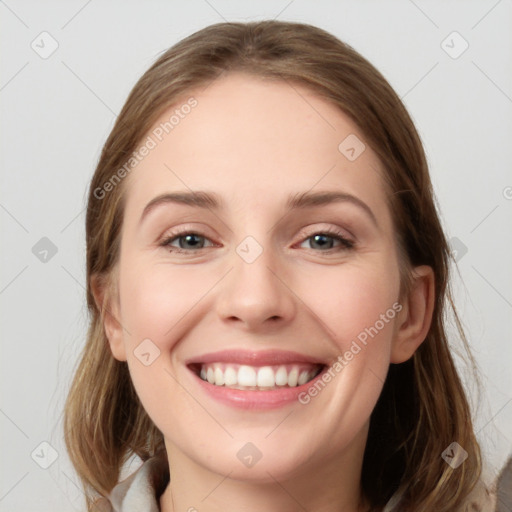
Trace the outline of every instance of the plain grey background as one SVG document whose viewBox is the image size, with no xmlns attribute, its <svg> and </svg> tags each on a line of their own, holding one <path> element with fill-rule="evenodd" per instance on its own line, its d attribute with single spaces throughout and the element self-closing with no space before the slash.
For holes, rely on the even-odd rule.
<svg viewBox="0 0 512 512">
<path fill-rule="evenodd" d="M 87 323 L 84 288 L 85 261 L 84 212 L 87 187 L 103 144 L 132 86 L 160 53 L 185 36 L 214 22 L 274 19 L 307 22 L 325 29 L 356 48 L 383 73 L 404 101 L 414 120 L 425 146 L 446 232 L 457 252 L 459 275 L 455 272 L 456 301 L 476 359 L 482 371 L 483 395 L 477 400 L 476 429 L 487 460 L 486 474 L 492 477 L 512 450 L 512 319 L 511 223 L 512 197 L 512 0 L 446 1 L 313 1 L 297 0 L 246 2 L 219 0 L 193 0 L 189 2 L 72 0 L 66 2 L 0 1 L 2 58 L 0 70 L 1 131 L 1 178 L 0 201 L 1 249 L 0 283 L 1 331 L 1 400 L 0 405 L 1 455 L 0 511 L 84 511 L 83 498 L 63 445 L 61 421 L 62 408 L 74 365 L 85 338 Z"/>
</svg>

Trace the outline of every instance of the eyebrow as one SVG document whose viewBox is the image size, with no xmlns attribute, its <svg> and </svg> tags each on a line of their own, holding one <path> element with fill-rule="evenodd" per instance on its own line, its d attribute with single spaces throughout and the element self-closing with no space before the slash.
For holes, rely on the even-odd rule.
<svg viewBox="0 0 512 512">
<path fill-rule="evenodd" d="M 286 205 L 286 209 L 290 211 L 338 203 L 348 202 L 362 209 L 378 228 L 376 216 L 368 205 L 356 196 L 345 192 L 337 191 L 321 191 L 319 192 L 307 192 L 299 193 L 289 196 Z M 211 192 L 201 191 L 188 192 L 184 191 L 180 192 L 166 193 L 158 196 L 151 200 L 145 207 L 143 211 L 139 223 L 149 214 L 149 212 L 160 206 L 167 204 L 178 204 L 196 207 L 202 209 L 221 210 L 225 209 L 224 203 L 217 194 Z"/>
</svg>

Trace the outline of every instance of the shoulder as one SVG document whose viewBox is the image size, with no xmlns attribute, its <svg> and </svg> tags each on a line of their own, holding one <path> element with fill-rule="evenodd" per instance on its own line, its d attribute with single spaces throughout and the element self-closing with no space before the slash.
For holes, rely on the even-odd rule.
<svg viewBox="0 0 512 512">
<path fill-rule="evenodd" d="M 496 508 L 496 494 L 493 488 L 489 488 L 482 480 L 480 480 L 469 495 L 467 500 L 460 512 L 494 512 Z"/>
<path fill-rule="evenodd" d="M 463 511 L 476 512 L 503 512 L 512 511 L 512 458 L 510 456 L 500 471 L 495 481 L 490 486 L 486 486 L 482 481 L 476 486 L 468 503 L 467 508 Z"/>
</svg>

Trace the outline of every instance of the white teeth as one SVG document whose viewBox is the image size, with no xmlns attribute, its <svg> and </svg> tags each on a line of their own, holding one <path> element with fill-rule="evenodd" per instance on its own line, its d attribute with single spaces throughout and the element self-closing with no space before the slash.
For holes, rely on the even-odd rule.
<svg viewBox="0 0 512 512">
<path fill-rule="evenodd" d="M 237 384 L 238 382 L 237 373 L 236 371 L 233 367 L 229 366 L 225 369 L 224 376 L 224 382 L 226 386 L 232 386 Z"/>
<path fill-rule="evenodd" d="M 287 384 L 288 382 L 288 376 L 286 368 L 284 366 L 280 366 L 278 370 L 275 375 L 275 384 L 278 386 L 283 386 Z"/>
<path fill-rule="evenodd" d="M 241 386 L 256 386 L 256 373 L 255 369 L 249 366 L 244 365 L 239 367 L 238 374 L 238 384 Z"/>
<path fill-rule="evenodd" d="M 298 384 L 299 386 L 305 384 L 309 379 L 309 375 L 307 371 L 302 371 L 299 376 L 298 380 Z"/>
<path fill-rule="evenodd" d="M 214 371 L 215 381 L 215 385 L 220 386 L 222 386 L 224 383 L 224 375 L 220 367 L 217 366 Z"/>
<path fill-rule="evenodd" d="M 297 386 L 298 380 L 298 370 L 295 368 L 294 368 L 289 372 L 288 379 L 288 384 L 290 387 L 294 387 Z"/>
<path fill-rule="evenodd" d="M 201 365 L 199 374 L 201 379 L 217 386 L 223 386 L 238 389 L 246 388 L 256 390 L 265 390 L 276 389 L 280 387 L 295 387 L 303 385 L 310 381 L 319 373 L 320 369 L 318 365 L 302 364 L 272 366 L 254 367 L 247 365 L 242 365 L 222 363 L 210 363 Z"/>
<path fill-rule="evenodd" d="M 257 379 L 257 386 L 262 387 L 275 387 L 275 381 L 274 372 L 270 366 L 266 366 L 262 367 L 258 370 Z"/>
</svg>

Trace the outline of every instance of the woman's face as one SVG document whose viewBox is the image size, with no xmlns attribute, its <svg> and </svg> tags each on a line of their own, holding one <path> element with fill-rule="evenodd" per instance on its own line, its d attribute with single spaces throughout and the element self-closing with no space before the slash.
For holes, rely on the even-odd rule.
<svg viewBox="0 0 512 512">
<path fill-rule="evenodd" d="M 146 137 L 147 154 L 126 177 L 126 200 L 118 274 L 119 300 L 116 311 L 123 329 L 109 340 L 115 357 L 127 360 L 134 385 L 146 411 L 165 437 L 170 457 L 178 454 L 200 467 L 239 479 L 268 480 L 313 470 L 346 454 L 363 453 L 369 417 L 381 391 L 389 365 L 399 309 L 399 271 L 391 217 L 382 180 L 382 165 L 355 124 L 335 107 L 303 87 L 233 73 L 219 79 L 203 90 L 195 91 L 163 115 Z M 198 103 L 182 109 L 192 95 Z"/>
</svg>

